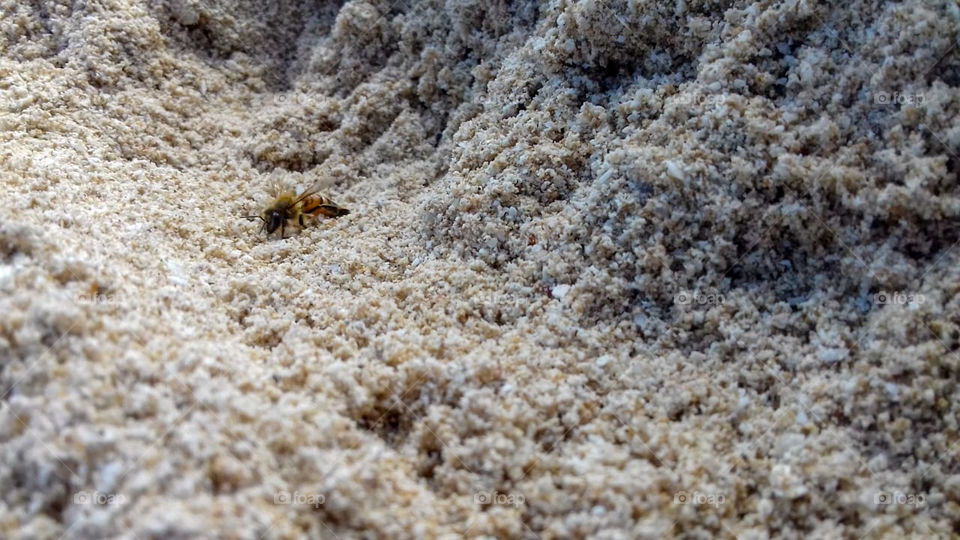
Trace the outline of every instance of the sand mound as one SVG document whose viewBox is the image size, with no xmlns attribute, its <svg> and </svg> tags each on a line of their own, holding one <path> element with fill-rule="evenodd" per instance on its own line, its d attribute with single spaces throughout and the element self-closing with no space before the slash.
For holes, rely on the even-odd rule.
<svg viewBox="0 0 960 540">
<path fill-rule="evenodd" d="M 0 1 L 0 536 L 12 538 L 588 537 L 950 536 L 960 518 L 960 263 L 960 7 L 954 2 L 850 2 L 840 8 L 806 2 L 451 2 L 156 0 L 122 3 Z M 274 184 L 300 190 L 316 181 L 352 214 L 269 239 L 241 216 L 261 211 Z"/>
</svg>

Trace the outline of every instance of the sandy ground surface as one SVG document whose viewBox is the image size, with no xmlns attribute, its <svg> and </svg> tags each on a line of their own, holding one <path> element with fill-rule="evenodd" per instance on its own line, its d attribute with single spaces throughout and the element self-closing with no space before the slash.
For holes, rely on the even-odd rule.
<svg viewBox="0 0 960 540">
<path fill-rule="evenodd" d="M 748 1 L 323 1 L 181 0 L 0 1 L 0 536 L 7 538 L 581 538 L 903 538 L 960 535 L 960 390 L 960 121 L 960 8 L 955 1 L 872 2 Z M 316 181 L 352 214 L 269 239 L 241 216 L 263 210 L 275 183 L 300 190 Z"/>
</svg>

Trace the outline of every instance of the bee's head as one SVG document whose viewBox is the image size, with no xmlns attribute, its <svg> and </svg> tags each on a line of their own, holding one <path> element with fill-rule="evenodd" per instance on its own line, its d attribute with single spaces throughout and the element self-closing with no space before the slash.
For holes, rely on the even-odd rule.
<svg viewBox="0 0 960 540">
<path fill-rule="evenodd" d="M 269 210 L 265 212 L 263 217 L 264 225 L 263 225 L 267 232 L 267 234 L 271 234 L 282 225 L 284 218 L 282 212 L 275 210 Z"/>
<path fill-rule="evenodd" d="M 276 210 L 268 209 L 260 215 L 254 215 L 242 216 L 249 220 L 260 219 L 262 223 L 260 231 L 266 231 L 268 235 L 273 232 L 282 225 L 284 219 L 282 212 Z"/>
</svg>

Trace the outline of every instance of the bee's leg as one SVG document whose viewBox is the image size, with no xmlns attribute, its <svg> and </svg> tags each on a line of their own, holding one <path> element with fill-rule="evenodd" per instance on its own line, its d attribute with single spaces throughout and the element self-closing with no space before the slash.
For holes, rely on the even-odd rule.
<svg viewBox="0 0 960 540">
<path fill-rule="evenodd" d="M 286 221 L 283 221 L 281 225 L 281 239 L 284 239 L 285 237 L 285 227 Z"/>
</svg>

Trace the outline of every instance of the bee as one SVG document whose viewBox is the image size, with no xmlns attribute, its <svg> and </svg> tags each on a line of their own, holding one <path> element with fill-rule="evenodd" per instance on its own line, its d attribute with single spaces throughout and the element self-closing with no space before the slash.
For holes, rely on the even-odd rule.
<svg viewBox="0 0 960 540">
<path fill-rule="evenodd" d="M 304 227 L 308 221 L 319 216 L 334 218 L 350 214 L 349 210 L 338 205 L 320 193 L 321 182 L 316 182 L 297 196 L 294 192 L 277 190 L 278 194 L 272 203 L 259 215 L 241 216 L 249 220 L 260 219 L 263 223 L 259 231 L 265 231 L 268 235 L 280 228 L 282 239 L 285 235 L 285 228 L 288 223 Z"/>
</svg>

